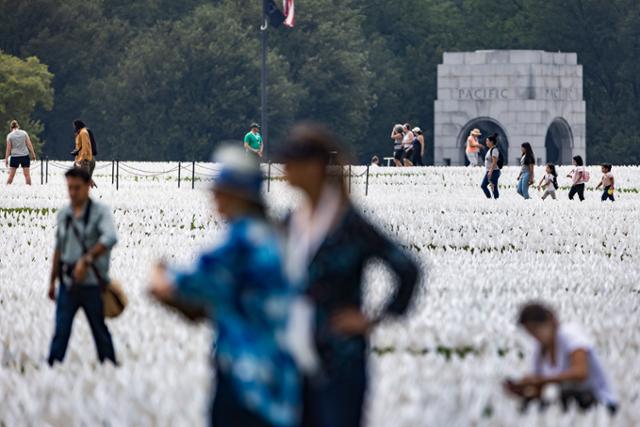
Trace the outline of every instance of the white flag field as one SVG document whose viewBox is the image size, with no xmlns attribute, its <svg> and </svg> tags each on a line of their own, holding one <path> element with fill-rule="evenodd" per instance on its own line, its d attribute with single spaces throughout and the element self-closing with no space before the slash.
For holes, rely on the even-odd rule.
<svg viewBox="0 0 640 427">
<path fill-rule="evenodd" d="M 365 167 L 352 167 L 351 190 L 354 201 L 385 233 L 400 241 L 426 272 L 420 295 L 407 317 L 382 323 L 372 332 L 369 356 L 370 391 L 367 397 L 366 427 L 459 426 L 640 426 L 640 315 L 640 167 L 614 167 L 617 201 L 603 203 L 595 187 L 601 175 L 598 167 L 591 167 L 585 202 L 567 200 L 568 167 L 559 167 L 559 200 L 542 201 L 538 190 L 531 189 L 532 200 L 523 200 L 516 193 L 517 167 L 503 168 L 500 200 L 487 200 L 481 190 L 482 168 L 370 168 L 367 196 Z M 48 368 L 46 358 L 53 330 L 55 305 L 46 298 L 57 211 L 67 200 L 63 166 L 49 169 L 49 184 L 40 185 L 39 167 L 32 169 L 34 184 L 30 189 L 21 182 L 3 187 L 0 219 L 0 426 L 38 425 L 59 426 L 101 425 L 126 426 L 204 426 L 210 380 L 208 361 L 212 330 L 207 326 L 191 326 L 147 297 L 148 273 L 158 258 L 180 266 L 193 262 L 195 255 L 222 235 L 225 224 L 215 216 L 207 189 L 215 164 L 197 164 L 193 191 L 190 173 L 181 172 L 182 186 L 177 187 L 178 171 L 166 163 L 134 163 L 120 170 L 118 191 L 111 183 L 111 163 L 98 163 L 93 197 L 112 206 L 120 240 L 113 252 L 111 275 L 122 281 L 131 303 L 122 316 L 109 322 L 120 367 L 97 364 L 93 340 L 85 316 L 76 316 L 65 363 Z M 618 414 L 611 419 L 603 406 L 585 413 L 574 411 L 562 413 L 558 405 L 521 414 L 518 403 L 504 394 L 501 383 L 507 377 L 517 377 L 529 371 L 532 342 L 515 323 L 519 305 L 531 299 L 546 300 L 557 310 L 561 322 L 577 322 L 589 334 L 621 403 Z M 374 313 L 392 289 L 393 277 L 379 263 L 367 266 L 365 292 L 367 309 Z M 273 218 L 282 218 L 300 198 L 279 176 L 265 193 Z M 536 176 L 542 176 L 543 167 L 537 167 Z"/>
</svg>

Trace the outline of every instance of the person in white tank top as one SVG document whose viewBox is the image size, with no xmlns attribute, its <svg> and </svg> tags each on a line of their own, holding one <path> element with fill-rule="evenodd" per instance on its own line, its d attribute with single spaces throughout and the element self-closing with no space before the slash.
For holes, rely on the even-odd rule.
<svg viewBox="0 0 640 427">
<path fill-rule="evenodd" d="M 30 162 L 36 158 L 32 143 L 27 132 L 21 130 L 17 121 L 13 120 L 10 125 L 10 132 L 7 136 L 6 140 L 5 167 L 9 169 L 9 175 L 7 181 L 8 185 L 12 184 L 18 168 L 22 166 L 26 184 L 31 186 L 30 166 Z"/>
<path fill-rule="evenodd" d="M 413 163 L 411 161 L 413 146 L 413 142 L 415 138 L 415 135 L 411 129 L 411 125 L 407 123 L 403 125 L 403 129 L 404 135 L 402 141 L 402 148 L 404 151 L 403 162 L 403 166 L 407 167 L 409 166 L 413 166 Z"/>
</svg>

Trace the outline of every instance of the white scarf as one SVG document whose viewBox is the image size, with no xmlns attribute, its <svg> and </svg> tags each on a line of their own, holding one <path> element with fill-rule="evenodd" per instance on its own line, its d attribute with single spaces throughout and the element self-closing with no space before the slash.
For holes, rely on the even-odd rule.
<svg viewBox="0 0 640 427">
<path fill-rule="evenodd" d="M 301 292 L 307 286 L 307 273 L 309 265 L 320 247 L 325 240 L 339 216 L 341 207 L 341 198 L 339 190 L 329 184 L 324 186 L 316 209 L 314 212 L 308 199 L 291 215 L 286 244 L 286 272 L 289 278 Z M 314 325 L 315 309 L 312 302 L 301 293 L 292 305 L 286 336 L 287 344 L 291 353 L 302 372 L 309 374 L 316 372 L 319 366 L 319 361 L 314 342 Z"/>
</svg>

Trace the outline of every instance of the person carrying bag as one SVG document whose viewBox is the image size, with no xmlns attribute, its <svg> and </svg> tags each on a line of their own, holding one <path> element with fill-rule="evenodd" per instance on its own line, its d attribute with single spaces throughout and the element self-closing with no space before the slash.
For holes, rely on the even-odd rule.
<svg viewBox="0 0 640 427">
<path fill-rule="evenodd" d="M 93 262 L 90 267 L 97 279 L 100 287 L 103 306 L 103 313 L 105 318 L 114 318 L 122 314 L 128 303 L 128 299 L 121 285 L 118 281 L 109 281 L 104 278 Z M 84 241 L 84 237 L 80 235 L 79 231 L 72 221 L 71 217 L 67 217 L 67 231 L 70 227 L 86 255 L 89 252 Z M 92 201 L 89 199 L 85 215 L 85 230 L 87 225 L 91 207 Z"/>
<path fill-rule="evenodd" d="M 111 281 L 108 274 L 111 251 L 117 242 L 116 230 L 111 209 L 101 203 L 92 201 L 89 196 L 91 179 L 87 170 L 74 168 L 65 173 L 71 203 L 59 210 L 57 221 L 56 241 L 52 269 L 48 294 L 49 298 L 56 301 L 55 329 L 48 359 L 49 365 L 63 361 L 69 341 L 74 317 L 81 307 L 86 315 L 96 346 L 100 363 L 109 360 L 116 365 L 115 353 L 111 335 L 105 321 L 105 316 L 112 317 L 119 315 L 123 311 L 127 301 L 121 286 Z M 56 284 L 58 280 L 59 284 L 56 294 Z"/>
</svg>

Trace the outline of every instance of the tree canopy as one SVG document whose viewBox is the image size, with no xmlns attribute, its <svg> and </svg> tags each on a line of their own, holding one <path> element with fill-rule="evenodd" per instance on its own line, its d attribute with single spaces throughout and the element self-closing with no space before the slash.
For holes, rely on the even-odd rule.
<svg viewBox="0 0 640 427">
<path fill-rule="evenodd" d="M 391 0 L 296 0 L 296 28 L 269 29 L 270 145 L 277 145 L 293 120 L 313 119 L 329 123 L 362 161 L 373 153 L 385 155 L 389 150 L 388 134 L 391 125 L 401 120 L 417 124 L 425 131 L 428 148 L 432 148 L 433 102 L 436 97 L 436 67 L 445 51 L 464 51 L 482 49 L 534 49 L 575 52 L 584 68 L 585 98 L 587 102 L 587 139 L 589 162 L 640 163 L 640 139 L 634 126 L 640 119 L 640 81 L 635 74 L 640 67 L 640 2 L 631 0 Z M 99 140 L 102 158 L 165 160 L 206 159 L 218 141 L 240 140 L 250 122 L 260 119 L 260 38 L 260 0 L 140 0 L 135 2 L 119 0 L 5 0 L 0 3 L 0 16 L 10 17 L 0 29 L 0 49 L 15 57 L 38 57 L 54 73 L 55 108 L 49 111 L 50 101 L 40 103 L 33 117 L 42 123 L 47 155 L 64 158 L 73 140 L 71 121 L 80 117 L 91 126 Z"/>
<path fill-rule="evenodd" d="M 32 117 L 36 108 L 51 110 L 53 103 L 52 74 L 47 70 L 47 66 L 40 63 L 36 57 L 30 57 L 25 60 L 0 52 L 0 119 L 3 129 L 7 130 L 11 120 L 16 120 L 32 133 L 32 140 L 35 151 L 40 151 L 41 143 L 37 136 L 43 129 L 42 123 Z M 3 137 L 0 146 L 2 150 L 0 155 L 4 156 L 5 142 Z"/>
</svg>

